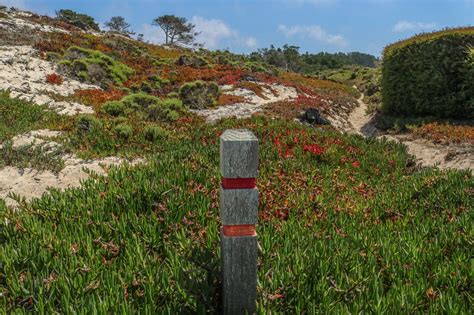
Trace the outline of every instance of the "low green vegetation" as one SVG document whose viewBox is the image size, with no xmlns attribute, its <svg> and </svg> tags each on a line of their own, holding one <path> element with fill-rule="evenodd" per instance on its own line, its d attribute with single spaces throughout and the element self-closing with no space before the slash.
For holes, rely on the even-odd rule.
<svg viewBox="0 0 474 315">
<path fill-rule="evenodd" d="M 440 118 L 474 118 L 474 60 L 470 51 L 474 43 L 474 27 L 441 31 L 422 35 L 388 46 L 384 51 L 381 82 L 382 94 L 383 112 L 388 114 L 402 116 L 426 116 L 431 115 Z"/>
<path fill-rule="evenodd" d="M 0 91 L 0 143 L 22 133 L 37 129 L 43 129 L 47 128 L 54 129 L 59 127 L 69 119 L 47 109 L 47 106 L 42 106 L 36 105 L 30 102 L 14 98 L 10 98 L 10 93 L 7 91 Z"/>
<path fill-rule="evenodd" d="M 45 144 L 36 144 L 14 147 L 12 141 L 5 141 L 0 148 L 0 169 L 1 169 L 7 166 L 13 166 L 21 169 L 30 168 L 37 170 L 37 171 L 48 170 L 56 173 L 60 171 L 64 168 L 64 162 L 62 158 L 64 154 L 64 150 L 59 147 L 52 147 Z"/>
<path fill-rule="evenodd" d="M 119 116 L 136 115 L 145 120 L 157 122 L 161 121 L 166 122 L 171 122 L 179 118 L 186 110 L 186 109 L 180 99 L 173 98 L 162 99 L 142 92 L 140 93 L 131 94 L 118 101 L 112 101 L 107 103 L 102 107 L 102 111 L 108 114 L 108 115 L 117 117 Z"/>
<path fill-rule="evenodd" d="M 114 169 L 106 178 L 94 176 L 79 189 L 69 189 L 64 192 L 52 190 L 51 194 L 13 211 L 0 204 L 0 293 L 0 308 L 12 313 L 33 311 L 43 313 L 79 311 L 106 313 L 196 313 L 219 311 L 219 216 L 218 203 L 219 169 L 218 135 L 228 128 L 250 128 L 260 140 L 261 163 L 258 184 L 261 196 L 258 230 L 260 249 L 259 261 L 258 308 L 260 312 L 291 313 L 382 313 L 386 312 L 421 313 L 468 313 L 473 303 L 472 258 L 474 235 L 472 231 L 474 181 L 470 173 L 416 168 L 402 145 L 327 131 L 319 131 L 294 123 L 261 117 L 248 120 L 228 120 L 213 126 L 191 121 L 180 125 L 179 132 L 184 138 L 160 137 L 160 151 L 147 165 Z M 158 126 L 155 135 L 162 134 Z"/>
<path fill-rule="evenodd" d="M 101 85 L 105 88 L 112 84 L 122 85 L 134 72 L 133 69 L 105 54 L 99 51 L 87 49 L 82 47 L 72 46 L 66 52 L 64 56 L 64 60 L 59 63 L 62 70 L 73 76 L 74 76 L 83 81 Z"/>
</svg>

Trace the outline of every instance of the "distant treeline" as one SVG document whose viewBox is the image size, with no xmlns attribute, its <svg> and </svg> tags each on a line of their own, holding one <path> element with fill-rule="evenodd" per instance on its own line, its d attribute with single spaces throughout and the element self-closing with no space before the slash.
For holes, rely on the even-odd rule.
<svg viewBox="0 0 474 315">
<path fill-rule="evenodd" d="M 283 69 L 296 72 L 308 73 L 308 74 L 317 72 L 321 70 L 339 68 L 345 65 L 358 65 L 368 67 L 375 67 L 378 60 L 375 56 L 369 54 L 357 52 L 343 53 L 342 52 L 336 53 L 321 52 L 316 54 L 308 53 L 301 54 L 299 51 L 299 47 L 295 46 L 285 45 L 281 48 L 277 48 L 272 45 L 268 48 L 264 48 L 250 54 L 251 61 L 257 61 L 264 62 Z"/>
</svg>

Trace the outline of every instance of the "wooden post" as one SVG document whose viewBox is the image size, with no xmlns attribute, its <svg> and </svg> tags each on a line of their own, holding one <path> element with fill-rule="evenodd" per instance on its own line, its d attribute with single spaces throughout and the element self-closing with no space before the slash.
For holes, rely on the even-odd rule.
<svg viewBox="0 0 474 315">
<path fill-rule="evenodd" d="M 226 130 L 220 138 L 220 168 L 223 179 L 220 190 L 220 215 L 223 226 L 221 234 L 222 277 L 223 293 L 223 308 L 224 314 L 253 314 L 256 310 L 257 260 L 257 243 L 255 226 L 258 216 L 258 190 L 255 184 L 255 179 L 258 174 L 258 140 L 253 133 L 248 130 Z"/>
</svg>

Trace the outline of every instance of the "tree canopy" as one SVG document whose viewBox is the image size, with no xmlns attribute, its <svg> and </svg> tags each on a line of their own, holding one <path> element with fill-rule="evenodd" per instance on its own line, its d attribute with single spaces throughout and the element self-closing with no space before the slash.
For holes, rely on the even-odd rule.
<svg viewBox="0 0 474 315">
<path fill-rule="evenodd" d="M 174 15 L 163 15 L 153 20 L 152 24 L 158 26 L 162 29 L 165 34 L 165 43 L 173 45 L 176 44 L 181 44 L 187 46 L 200 46 L 195 42 L 199 32 L 194 32 L 195 25 L 187 21 L 187 19 L 183 17 L 178 17 Z"/>
<path fill-rule="evenodd" d="M 275 47 L 272 45 L 268 48 L 264 48 L 250 54 L 250 58 L 255 61 L 259 61 L 267 63 L 289 71 L 308 73 L 312 73 L 321 70 L 338 68 L 344 65 L 349 65 L 353 64 L 368 67 L 375 67 L 378 59 L 373 55 L 358 52 L 342 53 L 333 53 L 321 52 L 316 54 L 307 52 L 303 54 L 300 54 L 299 47 L 285 44 L 283 47 Z"/>
<path fill-rule="evenodd" d="M 129 29 L 131 25 L 130 24 L 126 22 L 124 18 L 120 16 L 113 16 L 110 21 L 106 22 L 104 25 L 112 32 L 116 32 L 121 34 L 127 36 L 135 34 L 134 32 L 129 30 Z"/>
</svg>

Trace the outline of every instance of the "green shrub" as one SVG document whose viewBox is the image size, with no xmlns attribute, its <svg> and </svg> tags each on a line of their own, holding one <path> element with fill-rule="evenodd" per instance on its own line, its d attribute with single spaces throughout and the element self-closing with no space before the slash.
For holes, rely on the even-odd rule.
<svg viewBox="0 0 474 315">
<path fill-rule="evenodd" d="M 250 71 L 255 72 L 271 73 L 271 71 L 267 69 L 263 63 L 259 62 L 252 62 L 250 61 L 245 63 L 244 68 Z"/>
<path fill-rule="evenodd" d="M 147 109 L 149 107 L 154 104 L 156 104 L 161 101 L 160 100 L 159 98 L 142 92 L 138 93 L 134 93 L 124 97 L 121 101 L 124 105 L 126 109 L 126 111 L 130 112 L 137 111 L 143 111 Z"/>
<path fill-rule="evenodd" d="M 131 137 L 133 133 L 133 127 L 127 124 L 118 124 L 114 129 L 115 134 L 120 138 L 125 139 L 127 139 Z"/>
<path fill-rule="evenodd" d="M 56 11 L 56 18 L 61 21 L 65 22 L 87 31 L 92 30 L 96 31 L 100 31 L 99 25 L 95 21 L 92 17 L 85 14 L 79 14 L 74 11 L 66 9 L 61 9 L 63 10 Z"/>
<path fill-rule="evenodd" d="M 106 87 L 111 84 L 121 85 L 134 73 L 133 69 L 115 60 L 111 57 L 99 51 L 91 50 L 75 46 L 71 46 L 66 52 L 63 61 L 59 63 L 60 69 L 81 80 L 101 85 L 101 86 Z"/>
<path fill-rule="evenodd" d="M 102 122 L 98 119 L 95 117 L 91 115 L 79 115 L 76 121 L 76 133 L 79 135 L 89 135 L 99 131 L 102 129 Z"/>
<path fill-rule="evenodd" d="M 384 51 L 381 86 L 382 86 L 382 110 L 388 114 L 402 116 L 424 116 L 433 115 L 439 117 L 468 118 L 474 117 L 474 59 L 470 51 L 470 47 L 474 46 L 474 27 L 456 29 L 420 35 L 387 47 Z"/>
<path fill-rule="evenodd" d="M 154 142 L 161 139 L 165 139 L 169 136 L 169 132 L 165 129 L 160 126 L 156 125 L 149 125 L 151 126 L 147 126 L 144 130 L 144 135 L 145 139 L 151 142 Z"/>
<path fill-rule="evenodd" d="M 125 107 L 122 101 L 109 101 L 102 106 L 102 111 L 105 113 L 116 117 L 121 115 L 124 114 Z"/>
<path fill-rule="evenodd" d="M 115 116 L 122 114 L 137 114 L 141 116 L 140 118 L 152 121 L 173 121 L 180 117 L 185 110 L 185 109 L 181 100 L 175 98 L 163 99 L 141 92 L 139 93 L 131 94 L 125 97 L 120 101 L 114 101 L 106 103 L 103 107 L 103 110 L 109 114 Z"/>
<path fill-rule="evenodd" d="M 186 83 L 180 87 L 179 94 L 180 98 L 185 106 L 187 106 L 192 109 L 203 109 L 217 105 L 217 100 L 220 95 L 220 91 L 218 85 L 213 82 L 209 83 L 201 81 L 194 81 L 196 82 Z"/>
<path fill-rule="evenodd" d="M 177 99 L 164 99 L 166 100 L 161 100 L 157 103 L 151 106 L 148 110 L 149 119 L 155 121 L 173 121 L 179 118 L 181 113 L 184 109 L 181 100 Z"/>
</svg>

